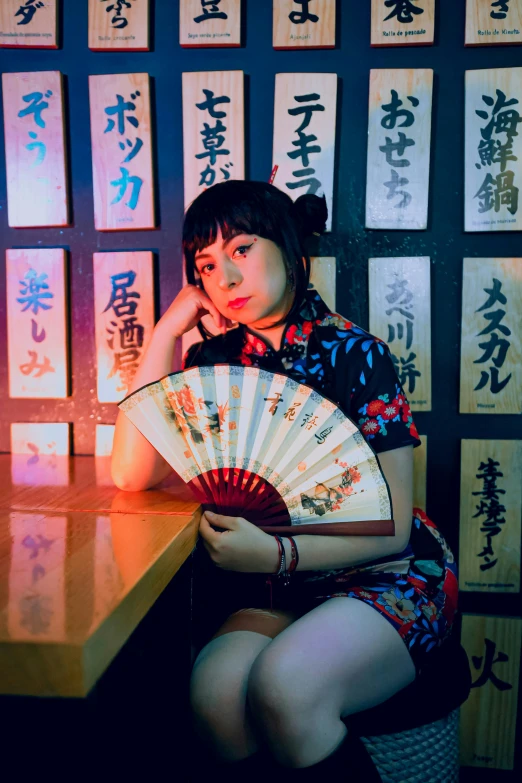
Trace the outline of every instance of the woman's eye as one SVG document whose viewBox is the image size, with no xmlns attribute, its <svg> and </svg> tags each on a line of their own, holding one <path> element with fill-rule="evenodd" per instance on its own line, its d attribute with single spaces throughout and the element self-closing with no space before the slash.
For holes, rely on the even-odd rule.
<svg viewBox="0 0 522 783">
<path fill-rule="evenodd" d="M 251 243 L 250 245 L 245 245 L 239 246 L 235 249 L 235 253 L 237 251 L 239 251 L 242 256 L 252 245 Z"/>
<path fill-rule="evenodd" d="M 212 264 L 206 264 L 208 265 L 204 265 L 201 269 L 201 272 L 207 273 L 208 274 L 209 272 L 209 268 L 211 272 L 214 265 Z"/>
</svg>

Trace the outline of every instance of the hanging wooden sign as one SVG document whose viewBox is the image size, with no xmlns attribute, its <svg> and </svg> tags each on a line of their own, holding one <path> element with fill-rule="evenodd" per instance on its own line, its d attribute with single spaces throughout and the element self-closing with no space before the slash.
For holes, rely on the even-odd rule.
<svg viewBox="0 0 522 783">
<path fill-rule="evenodd" d="M 522 43 L 522 0 L 466 0 L 466 23 L 465 46 L 497 45 Z"/>
<path fill-rule="evenodd" d="M 327 230 L 331 231 L 332 223 L 337 95 L 337 74 L 331 73 L 276 73 L 273 149 L 273 166 L 278 166 L 273 184 L 288 194 L 294 201 L 305 192 L 326 197 L 328 211 Z"/>
<path fill-rule="evenodd" d="M 9 599 L 6 608 L 9 639 L 18 644 L 40 642 L 64 642 L 67 636 L 66 617 L 66 576 L 65 565 L 67 558 L 67 516 L 17 512 L 10 512 L 9 517 L 9 535 L 11 543 L 11 554 L 8 578 L 9 584 Z"/>
<path fill-rule="evenodd" d="M 29 73 L 6 73 L 2 74 L 8 209 L 8 225 L 13 228 L 59 226 L 68 226 L 68 207 L 62 77 L 59 71 L 41 71 Z"/>
<path fill-rule="evenodd" d="M 95 432 L 95 456 L 100 457 L 110 456 L 112 453 L 114 434 L 115 426 L 111 425 L 97 424 Z"/>
<path fill-rule="evenodd" d="M 429 187 L 433 71 L 429 69 L 372 69 L 370 76 L 369 121 L 367 163 L 366 228 L 413 230 L 426 229 Z"/>
<path fill-rule="evenodd" d="M 97 366 L 97 391 L 99 402 L 119 402 L 127 395 L 138 366 L 151 338 L 154 322 L 153 263 L 151 251 L 136 252 L 95 253 L 93 262 L 94 276 L 96 346 Z"/>
<path fill-rule="evenodd" d="M 372 0 L 371 11 L 371 46 L 416 45 L 432 45 L 434 38 L 435 0 Z"/>
<path fill-rule="evenodd" d="M 244 179 L 244 71 L 215 71 L 211 72 L 188 72 L 182 74 L 183 114 L 184 199 L 186 208 L 202 192 L 213 185 L 230 179 Z"/>
<path fill-rule="evenodd" d="M 314 0 L 312 7 L 309 0 L 273 0 L 273 48 L 283 50 L 302 48 L 334 48 L 336 33 L 336 0 Z"/>
<path fill-rule="evenodd" d="M 6 251 L 8 359 L 9 396 L 13 398 L 66 398 L 69 394 L 69 377 L 66 293 L 67 289 L 65 251 L 61 249 L 11 249 Z"/>
<path fill-rule="evenodd" d="M 48 423 L 38 422 L 36 423 L 11 423 L 11 480 L 14 485 L 37 486 L 68 486 L 70 482 L 70 462 L 68 458 L 70 451 L 70 423 Z"/>
<path fill-rule="evenodd" d="M 460 765 L 465 766 L 512 770 L 514 765 L 522 622 L 521 618 L 463 614 L 461 642 L 467 653 L 472 676 L 472 685 L 470 695 L 460 709 Z"/>
<path fill-rule="evenodd" d="M 522 67 L 466 71 L 465 146 L 465 231 L 522 231 L 522 201 L 519 197 L 519 192 L 522 187 L 522 117 L 519 110 L 522 105 Z"/>
<path fill-rule="evenodd" d="M 194 47 L 238 47 L 241 43 L 241 0 L 198 0 L 180 0 L 180 45 L 187 48 Z"/>
<path fill-rule="evenodd" d="M 522 258 L 465 258 L 463 272 L 461 358 L 460 413 L 522 413 L 522 366 L 521 323 L 520 314 L 522 310 Z"/>
<path fill-rule="evenodd" d="M 0 4 L 0 48 L 42 48 L 58 49 L 57 32 L 58 0 L 2 0 Z"/>
<path fill-rule="evenodd" d="M 426 257 L 369 258 L 369 285 L 370 331 L 388 344 L 399 380 L 414 411 L 430 411 L 432 406 L 431 381 L 431 308 L 430 285 L 430 259 Z"/>
<path fill-rule="evenodd" d="M 89 19 L 88 42 L 89 49 L 96 51 L 149 51 L 149 0 L 89 0 Z"/>
<path fill-rule="evenodd" d="M 130 74 L 90 75 L 89 81 L 93 169 L 95 226 L 98 231 L 115 230 L 151 229 L 155 227 L 153 187 L 150 99 L 149 94 L 149 76 L 145 73 Z"/>
<path fill-rule="evenodd" d="M 332 312 L 336 312 L 336 257 L 311 257 L 311 266 L 310 283 L 313 288 L 316 289 L 321 297 Z"/>
<path fill-rule="evenodd" d="M 414 464 L 413 469 L 413 508 L 419 508 L 426 513 L 427 483 L 427 435 L 419 435 L 422 445 L 413 449 Z"/>
<path fill-rule="evenodd" d="M 520 592 L 521 525 L 522 513 L 522 440 L 462 440 L 459 552 L 459 587 L 463 591 L 500 592 Z"/>
</svg>

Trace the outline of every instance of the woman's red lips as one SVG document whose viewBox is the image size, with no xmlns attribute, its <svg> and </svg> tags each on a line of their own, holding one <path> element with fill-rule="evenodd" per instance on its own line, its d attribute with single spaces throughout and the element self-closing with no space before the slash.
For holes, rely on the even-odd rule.
<svg viewBox="0 0 522 783">
<path fill-rule="evenodd" d="M 248 302 L 251 297 L 247 297 L 245 298 L 240 298 L 230 301 L 228 305 L 230 308 L 237 309 L 243 306 Z"/>
</svg>

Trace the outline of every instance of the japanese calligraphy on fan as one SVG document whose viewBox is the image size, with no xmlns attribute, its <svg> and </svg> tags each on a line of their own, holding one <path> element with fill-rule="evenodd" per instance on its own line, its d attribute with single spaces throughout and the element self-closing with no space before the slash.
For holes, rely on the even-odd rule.
<svg viewBox="0 0 522 783">
<path fill-rule="evenodd" d="M 520 277 L 520 259 L 499 258 L 495 259 L 464 259 L 460 402 L 460 413 L 522 413 L 521 329 L 520 316 L 522 309 L 522 281 Z"/>
<path fill-rule="evenodd" d="M 435 0 L 371 0 L 371 46 L 400 46 L 425 44 L 433 44 L 434 36 Z"/>
<path fill-rule="evenodd" d="M 183 99 L 183 132 L 185 208 L 203 191 L 214 184 L 232 179 L 244 179 L 244 92 L 242 71 L 182 73 Z"/>
<path fill-rule="evenodd" d="M 89 77 L 93 163 L 95 221 L 96 230 L 124 230 L 155 227 L 150 117 L 149 74 L 115 74 Z"/>
<path fill-rule="evenodd" d="M 465 231 L 518 231 L 522 229 L 522 203 L 520 199 L 520 189 L 522 181 L 522 68 L 466 71 L 465 196 Z"/>
<path fill-rule="evenodd" d="M 274 132 L 273 147 L 273 166 L 278 166 L 277 173 L 273 184 L 290 195 L 294 201 L 301 195 L 307 193 L 325 196 L 328 209 L 327 231 L 331 231 L 333 204 L 333 179 L 335 156 L 335 137 L 337 94 L 337 75 L 312 73 L 281 73 L 276 75 Z"/>
<path fill-rule="evenodd" d="M 370 331 L 388 344 L 400 383 L 409 399 L 412 410 L 429 411 L 432 405 L 431 384 L 431 332 L 430 259 L 426 257 L 369 258 L 369 283 Z"/>
<path fill-rule="evenodd" d="M 461 589 L 468 591 L 499 592 L 520 592 L 520 549 L 522 502 L 522 441 L 510 440 L 463 440 L 462 445 L 461 468 L 460 550 L 459 567 Z"/>
<path fill-rule="evenodd" d="M 425 229 L 427 225 L 427 215 L 429 192 L 429 172 L 433 70 L 427 69 L 374 70 L 370 71 L 370 94 L 367 162 L 366 228 L 409 229 Z"/>
<path fill-rule="evenodd" d="M 8 359 L 9 373 L 9 397 L 54 398 L 66 398 L 69 392 L 69 376 L 67 346 L 65 288 L 65 252 L 61 249 L 33 249 L 15 250 L 11 249 L 6 252 L 7 268 Z"/>
<path fill-rule="evenodd" d="M 154 324 L 152 252 L 122 252 L 118 253 L 94 253 L 95 313 L 98 401 L 103 402 L 117 402 L 123 399 L 127 394 L 151 337 Z"/>
</svg>

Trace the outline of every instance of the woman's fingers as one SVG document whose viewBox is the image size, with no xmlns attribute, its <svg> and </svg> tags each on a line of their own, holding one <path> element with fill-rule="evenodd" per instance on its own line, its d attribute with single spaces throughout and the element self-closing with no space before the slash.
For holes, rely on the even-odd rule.
<svg viewBox="0 0 522 783">
<path fill-rule="evenodd" d="M 201 298 L 202 307 L 208 311 L 212 316 L 217 327 L 219 329 L 224 333 L 226 333 L 226 323 L 227 319 L 220 313 L 212 302 L 209 297 L 203 295 Z"/>
</svg>

